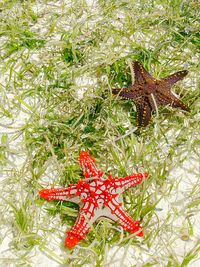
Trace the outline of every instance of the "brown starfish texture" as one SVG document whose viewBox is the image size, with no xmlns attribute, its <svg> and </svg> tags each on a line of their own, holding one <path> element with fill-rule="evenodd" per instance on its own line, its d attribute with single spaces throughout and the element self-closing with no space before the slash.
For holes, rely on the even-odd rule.
<svg viewBox="0 0 200 267">
<path fill-rule="evenodd" d="M 171 92 L 171 88 L 177 81 L 181 80 L 188 74 L 187 70 L 180 71 L 159 80 L 154 79 L 145 69 L 139 61 L 133 61 L 133 70 L 135 75 L 135 79 L 134 84 L 130 85 L 129 87 L 120 89 L 118 88 L 113 89 L 112 91 L 114 95 L 118 95 L 128 99 L 133 99 L 136 105 L 137 113 L 137 123 L 138 127 L 144 127 L 148 125 L 150 121 L 152 112 L 156 111 L 158 106 L 170 105 L 175 108 L 179 107 L 184 110 L 189 112 L 191 110 Z"/>
</svg>

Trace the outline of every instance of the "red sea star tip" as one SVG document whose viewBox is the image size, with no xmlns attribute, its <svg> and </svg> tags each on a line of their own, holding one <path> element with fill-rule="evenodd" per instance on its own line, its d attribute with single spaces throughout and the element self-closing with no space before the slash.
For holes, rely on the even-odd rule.
<svg viewBox="0 0 200 267">
<path fill-rule="evenodd" d="M 66 247 L 70 248 L 70 249 L 74 247 L 75 245 L 81 241 L 81 238 L 75 237 L 77 236 L 70 235 L 69 234 L 66 238 L 64 243 Z"/>
<path fill-rule="evenodd" d="M 49 189 L 42 189 L 44 190 L 40 190 L 39 193 L 40 197 L 45 199 L 48 200 L 49 198 Z M 53 188 L 52 190 L 52 195 L 53 193 Z"/>
<path fill-rule="evenodd" d="M 88 232 L 91 226 L 98 218 L 105 217 L 109 218 L 114 221 L 118 222 L 123 228 L 131 233 L 134 233 L 138 236 L 143 236 L 143 231 L 139 221 L 134 221 L 122 208 L 122 204 L 120 196 L 124 191 L 143 182 L 148 177 L 147 173 L 132 174 L 123 178 L 113 178 L 110 174 L 106 180 L 102 179 L 103 172 L 97 169 L 94 159 L 85 151 L 80 152 L 80 165 L 86 178 L 85 180 L 81 180 L 76 184 L 70 185 L 69 187 L 57 189 L 44 189 L 39 192 L 40 197 L 49 201 L 53 200 L 64 201 L 72 201 L 80 204 L 79 215 L 74 225 L 70 231 L 67 232 L 68 236 L 66 237 L 65 244 L 68 248 L 72 248 L 84 238 Z"/>
</svg>

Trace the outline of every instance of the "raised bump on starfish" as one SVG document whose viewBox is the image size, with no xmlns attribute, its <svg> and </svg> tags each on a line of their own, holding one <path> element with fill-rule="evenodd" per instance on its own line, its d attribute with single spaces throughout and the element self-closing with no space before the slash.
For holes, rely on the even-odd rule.
<svg viewBox="0 0 200 267">
<path fill-rule="evenodd" d="M 79 203 L 80 207 L 79 215 L 73 227 L 67 233 L 65 244 L 68 248 L 72 248 L 84 238 L 88 232 L 92 224 L 101 217 L 106 217 L 118 222 L 124 229 L 139 236 L 143 236 L 143 231 L 139 221 L 134 221 L 122 208 L 122 202 L 119 195 L 129 188 L 142 183 L 149 175 L 146 173 L 133 174 L 122 178 L 113 178 L 110 175 L 106 180 L 102 178 L 103 173 L 97 169 L 94 159 L 85 151 L 80 152 L 80 165 L 86 178 L 85 180 L 81 180 L 76 184 L 66 188 L 54 189 L 44 189 L 39 192 L 40 197 L 50 201 L 54 200 L 63 201 L 70 201 Z"/>
<path fill-rule="evenodd" d="M 190 112 L 190 109 L 180 100 L 171 92 L 171 88 L 177 81 L 181 80 L 188 74 L 187 70 L 180 71 L 166 77 L 160 80 L 157 80 L 152 77 L 150 73 L 147 72 L 140 62 L 134 61 L 133 64 L 133 69 L 135 76 L 133 84 L 126 88 L 114 88 L 112 91 L 114 95 L 118 95 L 128 99 L 133 99 L 136 105 L 137 113 L 137 123 L 138 127 L 144 127 L 148 125 L 151 118 L 151 114 L 156 110 L 158 106 L 165 105 L 170 105 L 175 108 L 179 107 L 186 111 Z"/>
</svg>

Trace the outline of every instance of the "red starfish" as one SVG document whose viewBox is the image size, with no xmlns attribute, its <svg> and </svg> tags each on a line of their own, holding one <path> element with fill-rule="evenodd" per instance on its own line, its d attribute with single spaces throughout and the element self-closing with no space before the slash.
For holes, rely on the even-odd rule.
<svg viewBox="0 0 200 267">
<path fill-rule="evenodd" d="M 170 105 L 175 108 L 179 107 L 187 112 L 191 110 L 171 92 L 171 87 L 178 81 L 183 79 L 187 75 L 188 71 L 186 70 L 180 71 L 166 77 L 160 80 L 157 80 L 152 77 L 149 72 L 145 70 L 141 63 L 134 61 L 133 64 L 133 70 L 135 75 L 135 79 L 134 83 L 127 88 L 121 88 L 123 89 L 116 88 L 112 90 L 113 94 L 121 96 L 128 99 L 132 99 L 135 101 L 137 112 L 137 125 L 140 127 L 144 127 L 148 125 L 151 118 L 151 113 L 155 111 L 158 106 L 165 105 Z"/>
<path fill-rule="evenodd" d="M 129 188 L 137 185 L 143 182 L 144 179 L 148 177 L 147 173 L 142 174 L 142 173 L 135 174 L 122 178 L 113 178 L 110 175 L 106 180 L 102 178 L 103 172 L 97 169 L 94 159 L 85 151 L 80 152 L 80 165 L 86 178 L 85 180 L 81 180 L 76 184 L 70 185 L 69 187 L 60 189 L 44 189 L 39 192 L 39 196 L 49 201 L 55 200 L 64 201 L 71 201 L 76 203 L 80 203 L 80 210 L 79 215 L 74 225 L 71 230 L 67 232 L 68 236 L 66 237 L 65 244 L 68 248 L 72 248 L 85 237 L 93 223 L 100 217 L 106 217 L 118 222 L 126 230 L 132 233 L 136 233 L 137 236 L 143 236 L 143 232 L 139 221 L 135 221 L 121 208 L 122 202 L 119 195 Z"/>
</svg>

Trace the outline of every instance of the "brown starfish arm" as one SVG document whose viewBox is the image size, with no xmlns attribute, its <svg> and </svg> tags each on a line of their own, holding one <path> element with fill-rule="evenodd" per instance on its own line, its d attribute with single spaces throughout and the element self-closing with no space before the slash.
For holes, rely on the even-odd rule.
<svg viewBox="0 0 200 267">
<path fill-rule="evenodd" d="M 120 93 L 124 92 L 129 89 L 127 88 L 114 88 L 113 87 L 112 92 L 114 95 L 118 95 L 119 94 L 120 96 Z"/>
<path fill-rule="evenodd" d="M 148 174 L 146 173 L 136 173 L 138 174 L 134 174 L 121 178 L 116 178 L 112 180 L 112 184 L 114 188 L 116 188 L 117 193 L 119 189 L 120 193 L 121 193 L 130 188 L 142 183 L 147 177 L 148 179 Z"/>
<path fill-rule="evenodd" d="M 175 108 L 178 108 L 179 107 L 184 110 L 190 112 L 190 108 L 187 106 L 180 100 L 170 92 L 163 93 L 159 92 L 160 93 L 157 93 L 156 97 L 157 101 L 158 99 L 159 105 L 169 105 Z"/>
<path fill-rule="evenodd" d="M 118 95 L 125 98 L 130 99 L 134 99 L 138 98 L 139 94 L 139 91 L 137 91 L 137 88 L 132 86 L 130 86 L 126 88 L 116 88 L 112 89 L 112 93 L 115 95 Z"/>
<path fill-rule="evenodd" d="M 152 108 L 150 104 L 148 99 L 146 97 L 143 102 L 139 104 L 137 103 L 136 102 L 137 118 L 137 123 L 138 127 L 144 127 L 148 125 L 150 121 L 151 118 Z"/>
<path fill-rule="evenodd" d="M 149 82 L 147 81 L 152 81 L 154 80 L 150 73 L 144 68 L 140 62 L 136 61 L 135 61 L 131 64 L 133 65 L 133 69 L 135 76 L 134 85 L 139 85 Z"/>
<path fill-rule="evenodd" d="M 119 223 L 124 229 L 125 230 L 130 232 L 131 233 L 136 233 L 137 236 L 143 236 L 144 234 L 141 226 L 139 221 L 134 221 L 130 216 L 130 215 L 123 210 L 122 210 L 121 206 L 117 205 L 113 202 L 111 203 L 110 204 L 112 212 L 114 215 L 116 219 Z M 115 207 L 113 210 L 113 206 Z"/>
<path fill-rule="evenodd" d="M 161 81 L 165 81 L 166 82 L 171 86 L 178 81 L 183 79 L 188 73 L 188 71 L 186 70 L 182 70 L 184 71 L 180 71 L 166 77 L 162 79 L 161 80 Z"/>
</svg>

